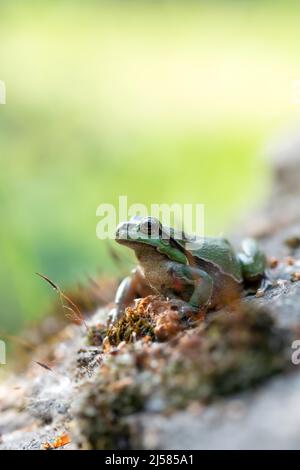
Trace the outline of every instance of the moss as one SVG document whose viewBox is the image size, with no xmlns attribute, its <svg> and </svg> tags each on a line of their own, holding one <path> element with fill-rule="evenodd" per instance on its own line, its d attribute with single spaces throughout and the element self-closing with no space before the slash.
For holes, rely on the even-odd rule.
<svg viewBox="0 0 300 470">
<path fill-rule="evenodd" d="M 87 339 L 88 345 L 93 346 L 98 346 L 102 345 L 103 341 L 107 335 L 107 329 L 106 325 L 101 324 L 97 324 L 97 325 L 90 326 L 88 329 Z"/>
<path fill-rule="evenodd" d="M 199 399 L 206 401 L 210 401 L 216 397 L 247 389 L 268 377 L 288 367 L 289 359 L 285 351 L 290 342 L 290 336 L 288 332 L 277 327 L 269 313 L 265 310 L 255 308 L 251 305 L 242 307 L 237 313 L 224 312 L 217 316 L 201 331 L 194 331 L 191 335 L 182 337 L 177 346 L 177 358 L 171 361 L 166 373 L 165 386 L 168 390 L 174 406 L 184 406 L 188 400 Z M 184 388 L 180 389 L 180 381 L 183 376 L 185 383 Z M 180 358 L 181 353 L 184 357 L 184 362 Z"/>
<path fill-rule="evenodd" d="M 90 345 L 97 346 L 101 345 L 106 337 L 108 343 L 112 346 L 117 346 L 122 342 L 131 343 L 143 338 L 153 341 L 164 341 L 168 340 L 179 332 L 183 330 L 184 326 L 180 321 L 178 313 L 172 304 L 158 296 L 152 295 L 137 301 L 133 307 L 127 307 L 123 315 L 114 325 L 105 326 L 101 324 L 91 327 L 88 336 L 88 341 Z"/>
<path fill-rule="evenodd" d="M 187 407 L 191 401 L 208 402 L 225 395 L 249 388 L 276 373 L 289 368 L 290 361 L 286 354 L 287 347 L 290 343 L 290 334 L 285 330 L 278 328 L 268 312 L 249 305 L 242 306 L 235 312 L 222 312 L 211 318 L 206 324 L 200 323 L 196 328 L 183 331 L 164 343 L 149 342 L 144 339 L 128 344 L 123 343 L 118 349 L 112 349 L 105 354 L 103 364 L 94 380 L 81 391 L 81 403 L 77 412 L 82 435 L 92 449 L 130 448 L 129 418 L 135 413 L 153 408 L 154 404 L 159 402 L 160 412 L 169 412 Z M 148 336 L 154 333 L 155 327 L 150 320 L 145 320 L 140 330 Z M 129 338 L 129 331 L 120 329 L 122 338 Z M 137 320 L 134 315 L 133 323 L 135 332 Z"/>
<path fill-rule="evenodd" d="M 126 343 L 131 342 L 146 336 L 153 340 L 155 339 L 154 330 L 155 324 L 154 320 L 149 313 L 144 312 L 141 314 L 138 308 L 132 308 L 128 307 L 123 317 L 118 321 L 116 325 L 110 326 L 107 331 L 107 336 L 109 343 L 113 346 L 117 346 L 120 342 L 125 341 Z"/>
<path fill-rule="evenodd" d="M 138 385 L 128 373 L 127 369 L 122 362 L 123 357 L 122 355 L 117 358 L 113 355 L 102 368 L 101 373 L 91 384 L 86 384 L 83 388 L 81 397 L 77 404 L 78 413 L 77 417 L 79 421 L 81 429 L 81 433 L 84 438 L 85 445 L 93 449 L 125 449 L 130 447 L 129 440 L 129 430 L 126 418 L 133 413 L 143 409 L 144 403 Z"/>
</svg>

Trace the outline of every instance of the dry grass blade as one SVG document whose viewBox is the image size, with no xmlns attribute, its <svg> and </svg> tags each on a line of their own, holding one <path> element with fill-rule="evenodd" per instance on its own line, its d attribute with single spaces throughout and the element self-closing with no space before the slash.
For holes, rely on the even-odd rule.
<svg viewBox="0 0 300 470">
<path fill-rule="evenodd" d="M 50 284 L 52 288 L 58 292 L 62 292 L 61 291 L 58 285 L 55 284 L 51 279 L 46 276 L 42 274 L 37 272 L 36 274 L 43 279 L 48 283 Z"/>
<path fill-rule="evenodd" d="M 35 363 L 44 369 L 48 371 L 51 371 L 52 372 L 51 366 L 50 368 L 48 365 L 38 361 L 34 361 L 34 363 Z"/>
<path fill-rule="evenodd" d="M 48 277 L 42 274 L 37 272 L 36 274 L 48 283 L 59 295 L 62 307 L 67 310 L 68 310 L 72 313 L 70 314 L 66 314 L 67 319 L 68 318 L 76 324 L 79 325 L 79 324 L 83 324 L 87 330 L 88 332 L 88 327 L 84 319 L 84 317 L 81 311 L 75 303 L 66 295 L 64 293 L 57 284 L 56 284 Z M 70 305 L 65 304 L 64 300 L 69 304 Z"/>
</svg>

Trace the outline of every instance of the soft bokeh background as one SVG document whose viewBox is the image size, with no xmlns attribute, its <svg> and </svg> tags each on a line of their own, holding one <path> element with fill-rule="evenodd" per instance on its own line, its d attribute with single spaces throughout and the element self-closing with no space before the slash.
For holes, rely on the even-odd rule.
<svg viewBox="0 0 300 470">
<path fill-rule="evenodd" d="M 0 107 L 0 200 L 1 207 L 0 264 L 1 330 L 17 330 L 27 321 L 43 315 L 53 295 L 33 273 L 40 270 L 64 287 L 100 270 L 105 273 L 115 270 L 104 243 L 96 239 L 96 208 L 101 202 L 116 203 L 120 194 L 128 195 L 129 203 L 181 203 L 200 202 L 206 205 L 206 230 L 209 235 L 230 230 L 237 214 L 260 201 L 268 187 L 268 171 L 260 154 L 265 142 L 282 126 L 296 118 L 299 111 L 292 102 L 293 81 L 300 78 L 300 53 L 299 2 L 285 1 L 125 1 L 21 1 L 1 0 L 0 27 L 0 79 L 7 83 L 7 104 Z"/>
</svg>

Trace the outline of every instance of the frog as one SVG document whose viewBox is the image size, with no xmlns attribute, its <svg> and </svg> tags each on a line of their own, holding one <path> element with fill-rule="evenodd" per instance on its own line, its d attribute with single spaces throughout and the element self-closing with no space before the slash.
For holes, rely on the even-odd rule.
<svg viewBox="0 0 300 470">
<path fill-rule="evenodd" d="M 266 257 L 254 239 L 244 239 L 241 245 L 241 252 L 236 253 L 233 247 L 227 239 L 222 237 L 201 237 L 196 235 L 192 236 L 161 224 L 158 218 L 150 216 L 142 217 L 136 216 L 127 221 L 123 222 L 118 225 L 115 236 L 116 242 L 133 250 L 138 261 L 137 267 L 122 281 L 117 290 L 115 298 L 115 310 L 113 316 L 113 321 L 120 319 L 126 309 L 135 299 L 145 297 L 149 295 L 160 295 L 175 302 L 182 318 L 200 312 L 220 309 L 239 298 L 247 287 L 261 285 L 266 278 Z"/>
</svg>

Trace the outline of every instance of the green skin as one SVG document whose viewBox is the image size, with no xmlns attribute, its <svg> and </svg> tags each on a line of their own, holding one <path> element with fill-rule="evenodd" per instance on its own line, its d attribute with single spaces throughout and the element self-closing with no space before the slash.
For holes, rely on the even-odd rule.
<svg viewBox="0 0 300 470">
<path fill-rule="evenodd" d="M 139 264 L 129 277 L 125 278 L 117 290 L 116 299 L 116 309 L 114 320 L 121 317 L 125 309 L 134 299 L 153 294 L 160 294 L 178 303 L 180 313 L 184 316 L 188 313 L 194 313 L 204 310 L 218 309 L 238 298 L 241 294 L 245 285 L 254 285 L 265 278 L 266 259 L 254 240 L 248 239 L 242 243 L 242 253 L 236 254 L 228 241 L 222 238 L 192 238 L 186 235 L 178 238 L 173 229 L 162 226 L 158 220 L 152 217 L 140 218 L 136 217 L 119 225 L 116 232 L 116 241 L 134 250 Z"/>
</svg>

